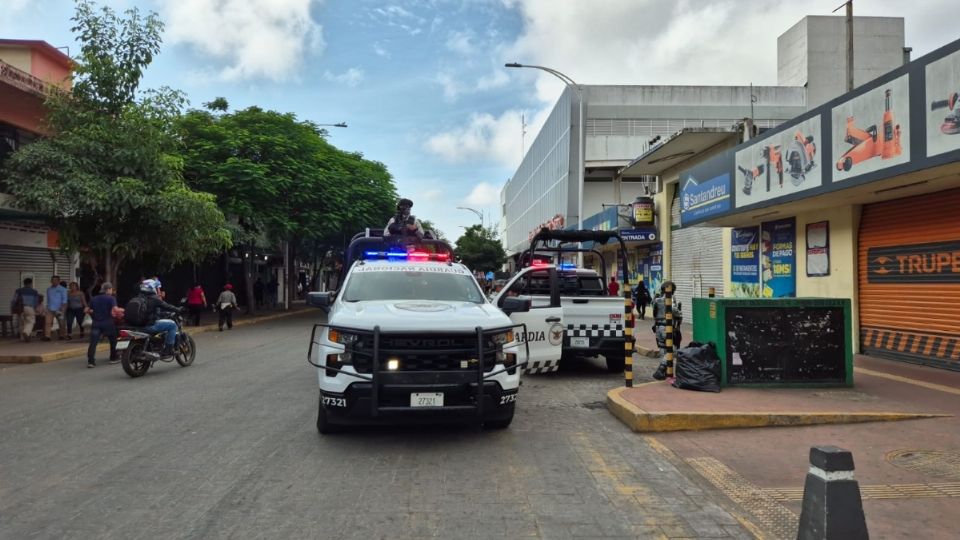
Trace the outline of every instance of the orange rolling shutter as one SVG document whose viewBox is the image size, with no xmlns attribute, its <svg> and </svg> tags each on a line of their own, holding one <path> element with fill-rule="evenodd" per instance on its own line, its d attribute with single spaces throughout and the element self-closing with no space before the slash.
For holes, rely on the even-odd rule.
<svg viewBox="0 0 960 540">
<path fill-rule="evenodd" d="M 859 306 L 862 350 L 868 354 L 878 354 L 904 360 L 937 364 L 960 369 L 960 188 L 930 194 L 864 206 L 859 230 Z"/>
</svg>

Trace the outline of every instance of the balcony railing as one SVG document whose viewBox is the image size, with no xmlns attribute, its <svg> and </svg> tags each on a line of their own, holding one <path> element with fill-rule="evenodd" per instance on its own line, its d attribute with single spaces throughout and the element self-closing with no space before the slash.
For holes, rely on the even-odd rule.
<svg viewBox="0 0 960 540">
<path fill-rule="evenodd" d="M 49 88 L 55 88 L 55 86 L 48 83 L 3 61 L 0 61 L 0 82 L 8 84 L 22 91 L 41 97 L 46 97 Z"/>
</svg>

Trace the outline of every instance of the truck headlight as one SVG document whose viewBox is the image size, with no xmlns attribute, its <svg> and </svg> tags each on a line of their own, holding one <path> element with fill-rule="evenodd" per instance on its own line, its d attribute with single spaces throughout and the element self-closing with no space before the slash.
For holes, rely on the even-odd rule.
<svg viewBox="0 0 960 540">
<path fill-rule="evenodd" d="M 494 344 L 502 346 L 514 341 L 514 333 L 512 329 L 505 332 L 500 333 L 492 335 L 492 340 Z"/>
<path fill-rule="evenodd" d="M 348 345 L 357 341 L 359 337 L 357 334 L 353 334 L 336 329 L 330 328 L 328 331 L 328 339 L 332 342 Z"/>
</svg>

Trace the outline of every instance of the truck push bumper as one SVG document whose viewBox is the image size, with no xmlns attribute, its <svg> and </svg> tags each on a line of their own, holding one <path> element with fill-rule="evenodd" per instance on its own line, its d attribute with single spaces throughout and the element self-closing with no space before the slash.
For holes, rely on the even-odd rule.
<svg viewBox="0 0 960 540">
<path fill-rule="evenodd" d="M 371 383 L 353 383 L 343 395 L 321 392 L 328 417 L 334 423 L 346 425 L 366 425 L 414 423 L 461 422 L 480 419 L 481 421 L 502 420 L 509 418 L 513 413 L 517 390 L 504 391 L 497 382 L 490 381 L 483 384 L 481 396 L 482 404 L 479 408 L 476 403 L 478 394 L 476 383 L 419 385 L 413 384 L 381 384 L 375 398 Z M 411 407 L 411 393 L 427 393 L 444 393 L 444 403 L 443 407 Z M 482 416 L 478 418 L 478 409 L 482 411 Z"/>
</svg>

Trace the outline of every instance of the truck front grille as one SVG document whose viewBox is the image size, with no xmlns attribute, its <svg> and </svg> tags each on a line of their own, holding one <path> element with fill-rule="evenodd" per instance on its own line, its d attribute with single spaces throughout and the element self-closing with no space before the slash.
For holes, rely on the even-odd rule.
<svg viewBox="0 0 960 540">
<path fill-rule="evenodd" d="M 380 333 L 379 356 L 380 370 L 385 371 L 389 360 L 396 359 L 399 363 L 399 371 L 476 371 L 478 361 L 477 336 L 473 333 L 454 334 L 400 335 Z M 370 373 L 374 346 L 372 335 L 363 335 L 353 346 L 353 365 L 359 373 Z M 487 335 L 484 346 L 484 372 L 491 372 L 495 366 L 497 347 Z"/>
</svg>

